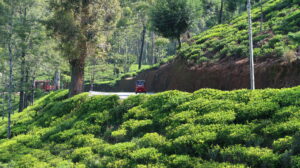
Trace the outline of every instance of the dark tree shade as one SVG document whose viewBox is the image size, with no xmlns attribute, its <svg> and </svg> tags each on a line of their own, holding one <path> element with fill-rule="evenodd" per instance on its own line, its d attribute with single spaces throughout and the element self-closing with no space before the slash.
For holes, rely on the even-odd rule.
<svg viewBox="0 0 300 168">
<path fill-rule="evenodd" d="M 181 47 L 180 36 L 181 34 L 185 33 L 191 24 L 191 11 L 188 6 L 186 0 L 158 0 L 154 5 L 150 13 L 150 19 L 152 23 L 153 29 L 158 33 L 167 38 L 176 39 L 178 40 L 179 44 L 179 48 Z"/>
</svg>

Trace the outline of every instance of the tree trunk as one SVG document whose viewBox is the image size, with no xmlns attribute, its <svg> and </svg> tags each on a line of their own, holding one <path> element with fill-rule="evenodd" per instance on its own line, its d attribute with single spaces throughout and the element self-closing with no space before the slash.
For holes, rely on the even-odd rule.
<svg viewBox="0 0 300 168">
<path fill-rule="evenodd" d="M 31 100 L 31 105 L 33 105 L 34 101 L 34 96 L 35 82 L 35 78 L 33 75 L 32 80 L 31 93 L 31 98 L 30 102 Z"/>
<path fill-rule="evenodd" d="M 69 91 L 69 97 L 71 97 L 75 95 L 79 94 L 83 92 L 84 76 L 84 64 L 85 66 L 84 58 L 80 58 L 82 59 L 74 59 L 70 61 L 71 69 L 71 81 Z"/>
<path fill-rule="evenodd" d="M 260 32 L 264 31 L 263 30 L 263 22 L 264 18 L 263 13 L 263 9 L 262 0 L 260 0 L 260 8 L 261 16 L 260 21 L 261 19 L 260 24 Z"/>
<path fill-rule="evenodd" d="M 95 68 L 97 67 L 95 67 L 97 63 L 96 64 L 96 59 L 93 59 L 92 61 L 92 65 L 93 67 L 91 71 L 90 87 L 90 91 L 93 91 L 94 89 L 95 74 Z"/>
<path fill-rule="evenodd" d="M 85 32 L 88 30 L 89 10 L 89 5 L 90 1 L 86 1 L 82 1 L 81 14 L 80 18 L 81 16 L 80 29 L 84 32 L 81 36 L 78 41 L 78 47 L 77 47 L 79 55 L 77 57 L 70 60 L 71 70 L 71 81 L 69 89 L 69 97 L 79 94 L 83 92 L 84 78 L 84 74 L 85 58 L 86 60 L 88 50 L 87 49 L 87 39 L 86 35 L 89 33 Z"/>
<path fill-rule="evenodd" d="M 60 88 L 60 70 L 57 68 L 55 72 L 54 79 L 54 84 L 55 90 L 59 90 Z"/>
<path fill-rule="evenodd" d="M 181 43 L 180 36 L 177 37 L 178 45 L 178 49 L 181 49 Z"/>
<path fill-rule="evenodd" d="M 156 63 L 155 60 L 155 52 L 154 54 L 155 50 L 155 36 L 154 32 L 151 32 L 151 37 L 152 47 L 151 51 L 152 59 L 152 65 Z"/>
<path fill-rule="evenodd" d="M 25 77 L 25 82 L 24 97 L 24 108 L 28 107 L 30 99 L 29 96 L 28 92 L 29 94 L 28 88 L 29 90 L 28 86 L 29 80 L 29 68 L 26 68 Z"/>
<path fill-rule="evenodd" d="M 4 89 L 1 93 L 2 102 L 1 100 L 2 108 L 2 120 L 4 120 L 5 112 L 5 96 Z"/>
<path fill-rule="evenodd" d="M 19 100 L 19 110 L 18 110 L 19 112 L 23 111 L 24 107 L 25 95 L 24 91 L 25 77 L 25 55 L 26 55 L 24 50 L 23 49 L 21 56 L 21 71 L 20 76 L 21 74 L 20 83 L 20 90 L 19 97 L 20 95 Z"/>
<path fill-rule="evenodd" d="M 145 48 L 144 57 L 143 56 L 144 62 L 144 63 L 148 64 L 148 45 L 147 41 L 145 41 L 144 48 Z M 142 61 L 143 61 L 143 60 L 142 60 Z"/>
<path fill-rule="evenodd" d="M 3 83 L 1 83 L 3 86 L 3 90 L 1 91 L 2 95 L 1 93 L 2 103 L 2 120 L 4 119 L 5 115 L 5 103 L 6 99 L 5 96 L 6 84 L 7 80 L 6 82 L 5 70 L 3 70 L 2 75 L 1 82 Z"/>
<path fill-rule="evenodd" d="M 253 45 L 252 25 L 251 8 L 251 4 L 250 0 L 247 0 L 248 2 L 247 8 L 248 12 L 248 16 L 249 32 L 249 51 L 250 59 L 249 57 L 250 63 L 250 84 L 251 90 L 255 90 L 255 81 L 254 66 Z"/>
<path fill-rule="evenodd" d="M 223 20 L 223 12 L 224 0 L 221 0 L 221 5 L 219 15 L 219 24 L 222 24 Z"/>
<path fill-rule="evenodd" d="M 12 56 L 13 58 L 12 52 L 11 43 L 10 41 L 8 45 L 9 55 L 9 78 L 8 93 L 9 91 L 8 96 L 8 121 L 7 134 L 7 138 L 10 139 L 11 137 L 11 122 L 12 106 L 12 101 L 13 83 L 12 85 L 13 79 L 13 60 Z"/>
<path fill-rule="evenodd" d="M 143 53 L 145 40 L 146 30 L 146 26 L 143 26 L 142 36 L 141 41 L 142 45 L 141 43 L 141 47 L 139 59 L 139 65 L 138 69 L 141 69 L 142 63 Z"/>
</svg>

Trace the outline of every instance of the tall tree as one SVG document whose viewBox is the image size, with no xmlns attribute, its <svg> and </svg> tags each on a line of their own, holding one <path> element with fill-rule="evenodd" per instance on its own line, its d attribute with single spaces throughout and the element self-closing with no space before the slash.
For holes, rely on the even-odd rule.
<svg viewBox="0 0 300 168">
<path fill-rule="evenodd" d="M 19 88 L 20 86 L 19 95 L 19 112 L 21 112 L 26 106 L 26 100 L 25 102 L 26 96 L 25 90 L 26 78 L 26 57 L 30 39 L 31 33 L 32 24 L 30 24 L 30 20 L 27 16 L 31 6 L 33 5 L 33 1 L 22 1 L 19 6 L 19 27 L 17 30 L 17 34 L 20 39 L 21 52 L 20 57 L 21 62 L 20 69 L 20 77 Z M 33 22 L 31 22 L 31 23 L 35 23 Z"/>
<path fill-rule="evenodd" d="M 191 16 L 191 12 L 190 8 L 189 8 L 186 0 L 161 0 L 156 2 L 153 7 L 150 14 L 153 27 L 154 31 L 155 31 L 163 36 L 167 38 L 175 39 L 178 41 L 179 47 L 177 48 L 181 48 L 181 43 L 180 36 L 187 31 L 192 22 Z"/>
<path fill-rule="evenodd" d="M 7 99 L 8 103 L 7 112 L 8 116 L 7 134 L 7 138 L 11 138 L 11 116 L 13 112 L 12 102 L 13 88 L 13 70 L 14 50 L 14 39 L 13 41 L 14 35 L 14 27 L 15 29 L 14 20 L 14 16 L 16 11 L 12 4 L 15 3 L 11 0 L 6 0 L 8 1 L 4 1 L 0 2 L 0 8 L 2 8 L 0 18 L 1 23 L 0 25 L 2 29 L 3 27 L 1 34 L 3 39 L 5 39 L 3 43 L 4 43 L 6 48 L 6 52 L 8 56 L 8 60 L 9 64 L 8 73 L 9 78 L 8 81 L 8 94 Z"/>
<path fill-rule="evenodd" d="M 223 20 L 223 12 L 224 4 L 224 0 L 221 0 L 221 5 L 219 15 L 219 24 L 222 24 Z"/>
<path fill-rule="evenodd" d="M 137 14 L 138 17 L 137 18 L 141 24 L 142 29 L 141 36 L 141 46 L 140 53 L 138 61 L 138 68 L 141 69 L 143 56 L 145 44 L 146 35 L 147 31 L 148 13 L 148 11 L 150 7 L 151 2 L 150 0 L 148 1 L 141 1 L 136 3 L 135 6 L 135 7 Z"/>
<path fill-rule="evenodd" d="M 71 0 L 62 1 L 54 0 L 50 0 L 50 4 L 51 8 L 54 13 L 52 17 L 47 21 L 47 27 L 53 31 L 53 36 L 57 38 L 61 41 L 60 47 L 63 54 L 68 60 L 70 64 L 71 74 L 71 81 L 69 91 L 69 96 L 73 96 L 82 92 L 83 91 L 84 77 L 84 73 L 85 61 L 88 55 L 90 55 L 94 50 L 97 39 L 102 28 L 110 26 L 118 16 L 118 0 L 112 0 L 108 1 L 104 0 L 79 0 L 75 1 Z"/>
</svg>

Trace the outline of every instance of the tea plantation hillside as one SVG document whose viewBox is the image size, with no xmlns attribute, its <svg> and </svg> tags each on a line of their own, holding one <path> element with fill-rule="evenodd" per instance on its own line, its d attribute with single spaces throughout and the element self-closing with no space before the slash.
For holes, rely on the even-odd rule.
<svg viewBox="0 0 300 168">
<path fill-rule="evenodd" d="M 253 19 L 254 56 L 257 58 L 282 58 L 288 61 L 292 61 L 298 58 L 296 52 L 300 53 L 300 5 L 300 0 L 268 0 L 263 2 L 262 12 L 259 4 L 255 6 L 252 11 Z M 218 25 L 192 38 L 194 42 L 190 45 L 185 44 L 180 55 L 191 63 L 200 63 L 208 61 L 215 61 L 226 58 L 245 58 L 249 56 L 248 44 L 249 46 L 248 37 L 248 30 L 247 13 L 245 12 L 240 16 L 226 24 Z M 262 31 L 261 29 L 261 16 L 263 16 Z"/>
<path fill-rule="evenodd" d="M 295 168 L 300 167 L 300 86 L 295 88 L 281 89 L 223 91 L 208 89 L 199 90 L 194 93 L 188 93 L 176 91 L 170 91 L 153 95 L 143 95 L 133 96 L 125 100 L 121 100 L 116 96 L 105 96 L 89 97 L 87 92 L 66 100 L 67 91 L 54 92 L 42 98 L 22 112 L 13 115 L 13 138 L 9 140 L 5 138 L 6 134 L 6 120 L 0 120 L 0 167 L 41 168 L 59 167 L 64 168 L 74 167 L 79 168 L 85 167 L 98 168 L 182 168 L 213 168 L 230 167 L 241 168 L 245 167 L 262 168 L 284 168 L 290 167 Z"/>
</svg>

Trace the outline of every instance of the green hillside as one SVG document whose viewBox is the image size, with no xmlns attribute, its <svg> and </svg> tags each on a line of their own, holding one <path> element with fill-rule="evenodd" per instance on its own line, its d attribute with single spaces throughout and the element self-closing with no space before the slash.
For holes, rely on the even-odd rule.
<svg viewBox="0 0 300 168">
<path fill-rule="evenodd" d="M 300 0 L 266 0 L 262 5 L 262 13 L 259 4 L 254 7 L 252 11 L 253 21 L 254 54 L 256 58 L 269 57 L 278 58 L 282 58 L 288 61 L 292 61 L 296 59 L 296 51 L 300 44 Z M 218 25 L 194 37 L 191 45 L 185 44 L 185 47 L 181 51 L 180 55 L 192 63 L 199 63 L 209 61 L 216 61 L 220 59 L 231 57 L 232 58 L 241 58 L 248 57 L 249 53 L 248 46 L 248 27 L 247 14 L 246 12 L 241 15 L 227 24 Z M 263 14 L 262 31 L 260 30 L 261 14 Z"/>
<path fill-rule="evenodd" d="M 171 91 L 149 96 L 145 95 L 133 96 L 125 100 L 121 100 L 116 96 L 102 96 L 90 97 L 85 93 L 66 100 L 67 91 L 54 92 L 42 98 L 23 112 L 14 114 L 12 132 L 14 137 L 9 140 L 5 139 L 6 133 L 6 120 L 0 120 L 0 167 L 44 168 L 55 167 L 107 167 L 112 168 L 131 167 L 160 167 L 180 167 L 184 168 L 195 167 L 211 168 L 220 167 L 300 167 L 300 87 L 281 89 L 221 91 L 209 89 L 200 90 L 194 93 L 188 93 L 176 91 Z"/>
</svg>

